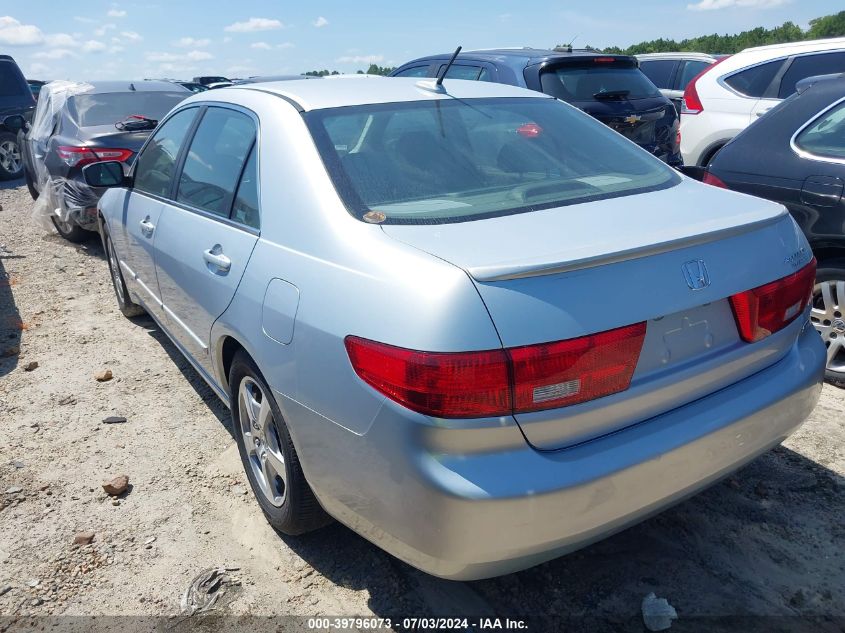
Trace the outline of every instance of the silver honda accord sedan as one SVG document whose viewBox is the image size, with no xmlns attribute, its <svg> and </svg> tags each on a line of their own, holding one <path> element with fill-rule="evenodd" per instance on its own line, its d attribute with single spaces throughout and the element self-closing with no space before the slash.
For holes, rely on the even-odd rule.
<svg viewBox="0 0 845 633">
<path fill-rule="evenodd" d="M 88 184 L 109 188 L 99 205 L 102 234 L 119 307 L 127 317 L 147 311 L 230 408 L 239 451 L 255 496 L 272 527 L 289 534 L 304 533 L 335 518 L 402 560 L 436 576 L 473 580 L 516 571 L 564 554 L 631 525 L 708 486 L 783 441 L 800 426 L 819 398 L 825 362 L 825 347 L 807 319 L 816 263 L 802 232 L 780 205 L 693 182 L 575 108 L 542 94 L 486 82 L 362 78 L 255 84 L 201 93 L 184 101 L 161 122 L 126 176 L 116 163 L 102 162 L 86 167 Z"/>
</svg>

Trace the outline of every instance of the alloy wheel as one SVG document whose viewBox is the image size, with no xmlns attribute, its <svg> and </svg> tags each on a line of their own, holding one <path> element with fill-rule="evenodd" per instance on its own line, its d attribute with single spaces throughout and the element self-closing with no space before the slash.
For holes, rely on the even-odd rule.
<svg viewBox="0 0 845 633">
<path fill-rule="evenodd" d="M 845 280 L 831 280 L 817 283 L 814 288 L 812 303 L 811 320 L 816 329 L 822 337 L 827 349 L 827 370 L 845 374 Z"/>
<path fill-rule="evenodd" d="M 17 143 L 13 141 L 8 140 L 0 143 L 0 166 L 9 173 L 13 174 L 19 172 L 22 166 L 21 155 Z"/>
<path fill-rule="evenodd" d="M 284 503 L 286 486 L 286 469 L 279 436 L 268 396 L 253 378 L 246 376 L 241 381 L 238 391 L 239 418 L 244 445 L 255 482 L 265 499 L 274 506 L 279 507 Z"/>
</svg>

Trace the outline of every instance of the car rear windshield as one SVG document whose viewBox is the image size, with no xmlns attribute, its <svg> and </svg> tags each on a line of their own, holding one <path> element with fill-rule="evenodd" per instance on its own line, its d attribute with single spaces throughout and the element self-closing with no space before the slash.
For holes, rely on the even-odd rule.
<svg viewBox="0 0 845 633">
<path fill-rule="evenodd" d="M 599 122 L 572 107 L 550 98 L 444 99 L 315 110 L 304 115 L 332 180 L 349 211 L 363 221 L 402 224 L 448 223 L 525 212 L 667 188 L 681 181 L 674 171 Z"/>
<path fill-rule="evenodd" d="M 27 93 L 29 89 L 26 85 L 20 72 L 13 62 L 9 61 L 0 61 L 0 97 L 4 97 L 19 96 Z"/>
<path fill-rule="evenodd" d="M 544 69 L 540 76 L 543 92 L 567 102 L 580 101 L 580 102 L 607 99 L 638 99 L 658 97 L 660 93 L 656 86 L 637 68 L 634 62 L 622 61 L 611 62 L 589 61 L 579 64 L 567 64 Z M 600 60 L 605 58 L 594 58 Z"/>
<path fill-rule="evenodd" d="M 181 101 L 190 96 L 190 92 L 181 90 L 177 92 L 161 91 L 144 91 L 94 94 L 82 94 L 69 98 L 67 106 L 70 116 L 81 127 L 86 127 L 113 124 L 132 115 L 138 115 L 155 120 L 159 120 Z"/>
</svg>

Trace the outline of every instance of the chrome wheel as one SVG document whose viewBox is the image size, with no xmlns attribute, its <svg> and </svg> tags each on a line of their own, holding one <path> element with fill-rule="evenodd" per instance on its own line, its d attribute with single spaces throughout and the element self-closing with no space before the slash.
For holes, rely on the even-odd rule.
<svg viewBox="0 0 845 633">
<path fill-rule="evenodd" d="M 17 143 L 11 140 L 7 140 L 0 143 L 0 164 L 7 173 L 14 174 L 18 173 L 21 169 L 22 165 L 21 156 Z"/>
<path fill-rule="evenodd" d="M 246 375 L 241 381 L 238 391 L 238 404 L 239 420 L 245 449 L 248 456 L 249 465 L 259 490 L 270 503 L 278 508 L 285 501 L 286 477 L 286 469 L 279 436 L 268 397 L 256 381 Z"/>
<path fill-rule="evenodd" d="M 107 250 L 110 270 L 115 291 L 121 304 L 125 304 L 126 302 L 123 289 L 123 285 L 120 273 L 119 265 L 110 238 L 108 238 L 106 246 Z"/>
<path fill-rule="evenodd" d="M 812 303 L 811 318 L 812 323 L 821 336 L 827 348 L 827 370 L 845 374 L 845 315 L 845 280 L 831 280 L 817 283 L 814 288 Z"/>
</svg>

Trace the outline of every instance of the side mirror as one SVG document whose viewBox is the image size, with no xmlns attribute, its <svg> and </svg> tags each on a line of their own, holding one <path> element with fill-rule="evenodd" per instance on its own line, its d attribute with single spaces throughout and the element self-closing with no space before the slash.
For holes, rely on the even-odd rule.
<svg viewBox="0 0 845 633">
<path fill-rule="evenodd" d="M 11 131 L 11 132 L 16 133 L 27 128 L 27 120 L 21 115 L 11 115 L 3 118 L 3 125 Z"/>
<path fill-rule="evenodd" d="M 118 187 L 124 185 L 125 181 L 122 162 L 114 161 L 104 161 L 90 164 L 84 167 L 82 171 L 85 181 L 89 186 L 103 188 Z"/>
</svg>

